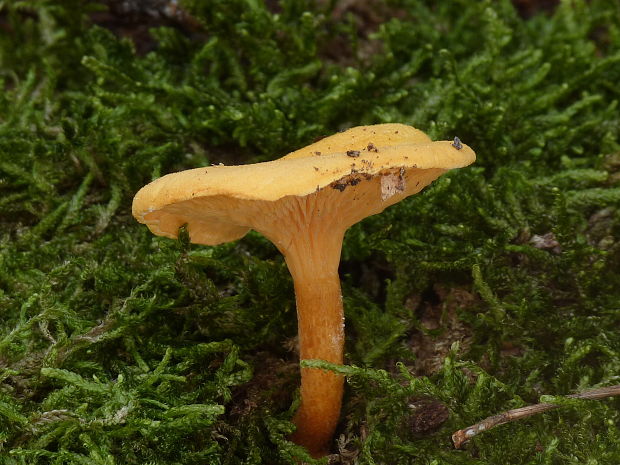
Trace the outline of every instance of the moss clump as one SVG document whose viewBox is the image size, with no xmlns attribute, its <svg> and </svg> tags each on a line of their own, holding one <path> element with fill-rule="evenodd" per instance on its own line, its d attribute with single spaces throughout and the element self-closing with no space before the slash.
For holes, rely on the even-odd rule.
<svg viewBox="0 0 620 465">
<path fill-rule="evenodd" d="M 544 394 L 560 395 L 617 382 L 620 365 L 620 112 L 617 105 L 620 76 L 620 7 L 614 1 L 564 1 L 552 12 L 522 19 L 509 2 L 425 2 L 417 0 L 342 4 L 298 0 L 183 2 L 175 14 L 153 1 L 141 18 L 154 26 L 138 39 L 121 19 L 100 20 L 119 3 L 29 1 L 0 3 L 0 433 L 0 462 L 9 464 L 137 463 L 296 463 L 305 452 L 288 441 L 297 378 L 293 290 L 285 267 L 274 247 L 256 233 L 227 246 L 208 248 L 156 238 L 130 217 L 130 201 L 137 188 L 166 172 L 217 162 L 240 163 L 272 159 L 324 135 L 353 125 L 382 122 L 407 122 L 445 140 L 456 135 L 478 151 L 477 165 L 442 178 L 425 192 L 355 226 L 346 236 L 341 272 L 348 323 L 347 367 L 334 367 L 350 379 L 332 463 L 576 463 L 620 463 L 619 399 L 574 402 L 567 408 L 502 427 L 476 438 L 464 452 L 451 449 L 449 433 L 499 411 L 537 401 Z M 411 427 L 424 423 L 411 405 L 444 405 L 450 416 L 428 413 L 430 428 Z"/>
</svg>

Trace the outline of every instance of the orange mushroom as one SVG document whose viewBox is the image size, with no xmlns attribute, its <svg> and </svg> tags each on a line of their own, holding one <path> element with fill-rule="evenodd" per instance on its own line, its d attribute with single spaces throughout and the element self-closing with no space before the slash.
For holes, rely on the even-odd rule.
<svg viewBox="0 0 620 465">
<path fill-rule="evenodd" d="M 252 228 L 274 243 L 283 255 L 293 279 L 297 307 L 300 359 L 319 359 L 338 364 L 343 362 L 344 316 L 338 269 L 344 234 L 350 226 L 421 190 L 446 171 L 466 166 L 475 161 L 475 154 L 467 145 L 450 141 L 433 142 L 420 130 L 401 124 L 382 124 L 353 128 L 326 138 L 274 161 L 240 166 L 210 166 L 167 175 L 152 182 L 137 193 L 133 202 L 133 215 L 156 235 L 177 238 L 179 228 L 186 223 L 192 243 L 215 245 L 240 239 Z M 304 446 L 316 457 L 326 455 L 339 418 L 344 380 L 339 374 L 304 367 L 301 371 L 301 403 L 294 419 L 297 428 L 291 439 Z"/>
</svg>

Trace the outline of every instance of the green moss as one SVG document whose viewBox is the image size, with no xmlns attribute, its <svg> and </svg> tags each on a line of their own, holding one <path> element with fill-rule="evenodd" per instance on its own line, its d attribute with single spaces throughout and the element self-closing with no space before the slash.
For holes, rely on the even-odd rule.
<svg viewBox="0 0 620 465">
<path fill-rule="evenodd" d="M 242 163 L 273 159 L 316 138 L 353 125 L 391 121 L 411 124 L 440 139 L 458 136 L 478 152 L 476 165 L 444 176 L 425 191 L 350 229 L 345 239 L 341 271 L 347 318 L 346 367 L 319 365 L 343 373 L 349 382 L 333 451 L 341 451 L 340 463 L 517 464 L 620 463 L 619 400 L 571 401 L 564 408 L 480 434 L 463 452 L 452 449 L 450 434 L 489 415 L 537 401 L 544 395 L 560 395 L 617 383 L 620 366 L 620 180 L 618 157 L 620 150 L 620 6 L 612 0 L 565 1 L 553 12 L 522 19 L 508 1 L 459 2 L 379 1 L 348 7 L 337 2 L 183 1 L 184 17 L 151 23 L 147 47 L 97 18 L 106 7 L 94 3 L 37 1 L 0 3 L 0 408 L 0 464 L 136 463 L 291 464 L 310 458 L 289 440 L 299 365 L 294 353 L 295 313 L 292 284 L 283 260 L 270 243 L 254 232 L 237 243 L 211 248 L 155 237 L 130 217 L 131 198 L 140 186 L 165 173 L 215 162 Z M 427 430 L 411 426 L 425 419 L 414 406 L 421 399 L 441 403 L 450 415 Z"/>
</svg>

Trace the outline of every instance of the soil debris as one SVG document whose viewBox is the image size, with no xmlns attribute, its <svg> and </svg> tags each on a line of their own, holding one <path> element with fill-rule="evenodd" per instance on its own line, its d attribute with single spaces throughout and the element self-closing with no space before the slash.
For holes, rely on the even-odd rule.
<svg viewBox="0 0 620 465">
<path fill-rule="evenodd" d="M 542 235 L 534 235 L 530 238 L 529 243 L 535 248 L 544 250 L 548 250 L 556 254 L 561 253 L 562 249 L 553 232 L 549 232 Z"/>
<path fill-rule="evenodd" d="M 428 434 L 438 429 L 449 417 L 449 411 L 447 406 L 438 400 L 430 398 L 423 398 L 412 401 L 408 406 L 412 411 L 409 420 L 409 425 L 413 434 Z"/>
<path fill-rule="evenodd" d="M 413 334 L 410 340 L 410 344 L 416 356 L 413 370 L 417 376 L 430 376 L 441 369 L 443 362 L 453 343 L 459 341 L 462 352 L 467 352 L 471 344 L 472 330 L 458 317 L 458 310 L 472 306 L 477 302 L 477 297 L 464 288 L 450 288 L 436 284 L 432 289 L 433 299 L 425 299 L 420 296 L 412 296 L 407 300 L 406 305 L 412 308 L 417 308 L 421 329 Z"/>
<path fill-rule="evenodd" d="M 358 176 L 355 176 L 353 170 L 351 175 L 346 176 L 332 183 L 331 187 L 342 192 L 346 189 L 347 186 L 355 186 L 361 182 L 362 178 Z M 364 179 L 369 179 L 371 176 L 364 175 Z"/>
</svg>

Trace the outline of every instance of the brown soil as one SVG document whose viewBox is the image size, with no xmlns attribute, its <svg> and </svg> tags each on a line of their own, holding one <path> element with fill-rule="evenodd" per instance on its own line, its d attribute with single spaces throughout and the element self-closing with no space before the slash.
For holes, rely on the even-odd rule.
<svg viewBox="0 0 620 465">
<path fill-rule="evenodd" d="M 417 311 L 423 331 L 417 331 L 411 336 L 410 345 L 417 357 L 412 368 L 415 374 L 421 376 L 428 376 L 439 371 L 453 343 L 460 342 L 460 352 L 467 352 L 471 344 L 472 330 L 458 317 L 458 311 L 473 306 L 479 298 L 464 288 L 448 288 L 442 285 L 434 285 L 434 290 L 438 298 L 438 302 L 425 302 L 420 304 L 420 297 L 414 295 L 405 303 Z"/>
</svg>

